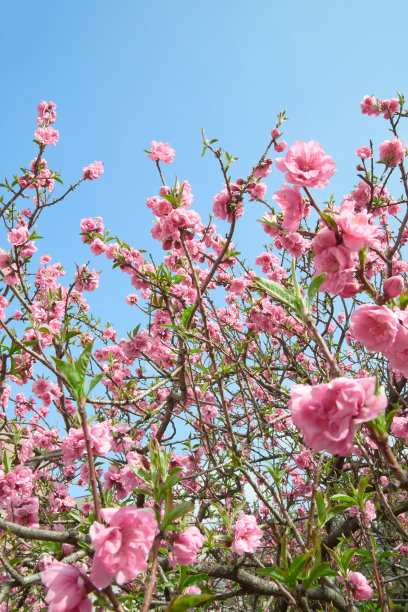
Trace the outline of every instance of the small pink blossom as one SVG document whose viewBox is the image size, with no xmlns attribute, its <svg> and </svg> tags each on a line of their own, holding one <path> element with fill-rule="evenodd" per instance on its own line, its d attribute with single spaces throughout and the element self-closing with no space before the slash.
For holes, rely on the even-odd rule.
<svg viewBox="0 0 408 612">
<path fill-rule="evenodd" d="M 104 171 L 103 164 L 102 162 L 95 161 L 88 166 L 83 168 L 83 178 L 89 180 L 93 180 L 99 178 Z"/>
<path fill-rule="evenodd" d="M 395 113 L 400 110 L 400 106 L 399 101 L 395 98 L 389 99 L 379 100 L 380 107 L 383 114 L 384 119 L 388 119 L 395 115 Z"/>
<path fill-rule="evenodd" d="M 161 161 L 167 163 L 172 163 L 174 159 L 175 153 L 174 149 L 171 148 L 168 142 L 164 143 L 160 142 L 152 141 L 150 145 L 151 151 L 148 156 L 150 160 L 157 161 Z"/>
<path fill-rule="evenodd" d="M 367 579 L 364 575 L 359 572 L 349 571 L 347 577 L 350 584 L 352 594 L 355 600 L 367 600 L 372 597 L 374 592 Z"/>
<path fill-rule="evenodd" d="M 263 536 L 263 531 L 258 527 L 255 515 L 248 515 L 241 511 L 234 527 L 234 539 L 232 543 L 232 548 L 236 554 L 241 555 L 245 553 L 254 553 L 260 544 L 260 541 Z"/>
<path fill-rule="evenodd" d="M 373 156 L 373 152 L 371 148 L 366 146 L 363 146 L 355 150 L 356 155 L 360 158 L 363 159 L 371 159 Z"/>
<path fill-rule="evenodd" d="M 40 144 L 47 145 L 51 145 L 55 146 L 58 141 L 59 137 L 59 131 L 50 127 L 39 127 L 35 132 L 35 138 Z"/>
<path fill-rule="evenodd" d="M 375 97 L 366 95 L 363 100 L 360 104 L 362 113 L 371 116 L 369 115 L 379 116 L 380 112 L 380 111 L 377 107 L 377 101 Z"/>
<path fill-rule="evenodd" d="M 403 141 L 395 137 L 391 140 L 387 140 L 382 143 L 379 148 L 380 156 L 380 160 L 390 166 L 396 166 L 402 162 L 406 154 L 406 146 Z"/>
<path fill-rule="evenodd" d="M 311 386 L 299 384 L 291 386 L 291 399 L 288 404 L 294 425 L 299 429 L 303 436 L 306 444 L 316 451 L 326 450 L 335 455 L 345 456 L 349 454 L 353 445 L 354 435 L 358 424 L 370 421 L 379 416 L 387 404 L 387 399 L 382 392 L 375 396 L 376 384 L 376 377 L 353 379 L 341 377 L 327 383 Z"/>
<path fill-rule="evenodd" d="M 286 141 L 281 141 L 279 142 L 274 144 L 274 150 L 279 153 L 283 152 L 286 149 L 287 145 Z"/>
<path fill-rule="evenodd" d="M 325 154 L 320 144 L 314 141 L 306 143 L 302 141 L 296 141 L 289 149 L 285 158 L 280 158 L 276 159 L 276 167 L 280 170 L 286 173 L 285 178 L 290 183 L 305 187 L 323 188 L 328 184 L 329 180 L 333 175 L 335 171 L 335 163 L 331 157 Z"/>
<path fill-rule="evenodd" d="M 299 187 L 290 187 L 283 182 L 280 191 L 275 192 L 275 194 L 271 198 L 277 201 L 283 212 L 283 220 L 282 227 L 289 232 L 296 232 L 299 227 L 301 221 L 305 214 L 306 204 L 301 196 Z"/>
<path fill-rule="evenodd" d="M 205 537 L 200 532 L 198 528 L 194 526 L 190 526 L 176 536 L 173 547 L 173 551 L 171 561 L 180 565 L 183 566 L 189 565 L 198 561 L 197 556 L 198 551 L 201 549 L 205 541 Z"/>
<path fill-rule="evenodd" d="M 106 527 L 96 522 L 91 527 L 89 533 L 95 550 L 90 579 L 98 589 L 105 589 L 114 577 L 118 584 L 123 584 L 132 580 L 147 568 L 149 554 L 158 530 L 158 525 L 154 511 L 149 508 L 140 509 L 133 506 L 126 506 L 118 509 L 110 508 L 101 510 L 102 517 L 108 526 Z"/>
<path fill-rule="evenodd" d="M 48 612 L 92 612 L 92 601 L 86 597 L 86 592 L 85 581 L 77 567 L 54 561 L 42 572 L 41 579 L 47 590 L 45 602 L 49 605 Z"/>
</svg>

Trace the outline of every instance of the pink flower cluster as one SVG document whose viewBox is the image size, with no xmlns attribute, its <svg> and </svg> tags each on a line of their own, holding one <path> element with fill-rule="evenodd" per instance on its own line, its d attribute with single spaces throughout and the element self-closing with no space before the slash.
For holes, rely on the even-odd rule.
<svg viewBox="0 0 408 612">
<path fill-rule="evenodd" d="M 165 143 L 161 142 L 152 141 L 150 145 L 152 151 L 148 154 L 148 158 L 154 161 L 161 161 L 169 164 L 173 162 L 175 154 L 175 150 L 171 148 L 168 142 Z"/>
<path fill-rule="evenodd" d="M 235 218 L 238 219 L 243 215 L 244 209 L 241 192 L 241 185 L 237 182 L 230 185 L 230 192 L 225 185 L 221 193 L 217 194 L 213 197 L 213 212 L 216 217 L 221 219 L 226 220 L 230 223 L 232 222 L 233 212 L 235 210 Z"/>
<path fill-rule="evenodd" d="M 336 236 L 332 230 L 326 229 L 322 229 L 316 236 L 313 241 L 313 247 L 316 255 L 313 261 L 313 266 L 317 274 L 326 273 L 326 277 L 320 287 L 319 291 L 328 291 L 333 294 L 343 297 L 349 297 L 355 293 L 358 287 L 353 280 L 357 261 L 356 253 L 346 246 L 337 243 Z"/>
<path fill-rule="evenodd" d="M 56 106 L 53 102 L 48 102 L 43 101 L 38 107 L 37 125 L 39 126 L 35 133 L 35 139 L 41 144 L 45 146 L 47 145 L 51 145 L 55 146 L 59 138 L 59 132 L 51 127 L 50 126 L 56 121 L 56 114 L 55 110 Z"/>
<path fill-rule="evenodd" d="M 83 169 L 83 178 L 89 180 L 93 180 L 99 178 L 104 171 L 103 164 L 102 162 L 95 161 L 88 166 L 84 168 Z"/>
<path fill-rule="evenodd" d="M 109 508 L 101 510 L 103 520 L 107 523 L 107 527 L 95 522 L 90 529 L 90 536 L 95 550 L 90 579 L 98 589 L 103 589 L 110 585 L 113 577 L 118 584 L 123 584 L 134 579 L 147 568 L 147 562 L 149 554 L 158 530 L 158 525 L 154 511 L 149 508 L 140 509 L 133 506 L 128 506 L 117 509 Z"/>
<path fill-rule="evenodd" d="M 376 393 L 376 377 L 353 379 L 340 377 L 328 383 L 312 386 L 297 384 L 291 387 L 291 399 L 288 404 L 292 414 L 293 423 L 303 435 L 305 443 L 316 451 L 326 450 L 334 455 L 345 456 L 349 454 L 353 445 L 354 436 L 358 425 L 372 420 L 378 417 L 387 405 L 387 398 L 382 392 Z"/>
<path fill-rule="evenodd" d="M 259 546 L 264 532 L 258 527 L 255 515 L 248 515 L 241 511 L 235 524 L 234 529 L 234 538 L 232 544 L 232 548 L 236 554 L 241 555 L 248 553 L 254 553 Z"/>
<path fill-rule="evenodd" d="M 283 219 L 282 228 L 292 233 L 298 230 L 300 223 L 306 212 L 306 202 L 301 196 L 299 187 L 290 187 L 284 183 L 283 183 L 280 191 L 276 192 L 273 196 L 273 199 L 277 201 L 283 212 Z"/>
<path fill-rule="evenodd" d="M 364 575 L 359 572 L 349 571 L 347 576 L 352 594 L 355 600 L 367 600 L 372 598 L 374 592 L 367 579 Z"/>
<path fill-rule="evenodd" d="M 71 428 L 67 436 L 63 437 L 62 444 L 63 459 L 66 467 L 74 465 L 75 461 L 83 457 L 86 451 L 86 445 L 82 428 L 74 429 Z M 103 422 L 94 424 L 89 427 L 89 434 L 92 450 L 96 455 L 103 456 L 109 452 L 112 444 L 112 440 L 108 424 Z"/>
<path fill-rule="evenodd" d="M 396 98 L 388 99 L 378 99 L 374 96 L 370 96 L 366 95 L 363 100 L 360 104 L 362 113 L 371 116 L 369 115 L 379 116 L 381 112 L 384 118 L 388 119 L 393 116 L 400 110 L 400 106 L 399 102 Z"/>
</svg>

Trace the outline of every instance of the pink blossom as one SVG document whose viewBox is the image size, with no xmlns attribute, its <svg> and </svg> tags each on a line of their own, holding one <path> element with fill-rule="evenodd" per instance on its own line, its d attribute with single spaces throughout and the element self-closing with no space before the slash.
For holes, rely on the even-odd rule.
<svg viewBox="0 0 408 612">
<path fill-rule="evenodd" d="M 11 230 L 8 234 L 8 241 L 14 245 L 19 246 L 27 242 L 29 238 L 29 233 L 27 227 L 23 226 L 18 226 Z"/>
<path fill-rule="evenodd" d="M 101 161 L 95 161 L 88 166 L 83 168 L 83 178 L 89 180 L 93 180 L 99 178 L 104 171 L 103 164 Z"/>
<path fill-rule="evenodd" d="M 287 145 L 286 141 L 281 141 L 279 142 L 274 144 L 274 150 L 279 153 L 283 152 L 286 149 Z"/>
<path fill-rule="evenodd" d="M 359 424 L 372 420 L 379 416 L 387 404 L 387 399 L 382 392 L 375 396 L 376 384 L 376 377 L 358 379 L 338 378 L 328 383 L 312 386 L 298 384 L 291 387 L 291 399 L 288 404 L 294 425 L 298 428 L 304 437 L 305 443 L 316 451 L 326 450 L 333 454 L 344 456 L 349 454 L 353 445 L 353 440 L 356 429 Z"/>
<path fill-rule="evenodd" d="M 405 417 L 394 416 L 391 426 L 391 430 L 393 434 L 397 437 L 404 438 L 405 442 L 408 443 L 408 425 L 407 418 Z"/>
<path fill-rule="evenodd" d="M 40 144 L 47 145 L 51 145 L 55 146 L 58 141 L 59 137 L 59 131 L 50 127 L 39 127 L 35 132 L 35 138 Z"/>
<path fill-rule="evenodd" d="M 267 159 L 266 159 L 264 163 L 257 166 L 251 175 L 255 178 L 260 178 L 260 177 L 264 178 L 268 176 L 270 173 L 273 160 L 269 158 Z"/>
<path fill-rule="evenodd" d="M 253 198 L 263 199 L 265 196 L 267 190 L 267 186 L 265 183 L 259 182 L 257 183 L 250 183 L 248 187 L 248 189 L 250 193 Z"/>
<path fill-rule="evenodd" d="M 254 553 L 260 544 L 260 541 L 263 535 L 263 531 L 257 526 L 256 516 L 252 515 L 248 515 L 241 511 L 234 527 L 234 539 L 232 543 L 232 548 L 236 554 L 241 555 L 245 553 Z"/>
<path fill-rule="evenodd" d="M 198 551 L 201 549 L 205 541 L 205 537 L 200 532 L 198 528 L 194 526 L 191 526 L 186 528 L 183 532 L 176 534 L 171 561 L 175 565 L 176 563 L 182 566 L 189 565 L 198 561 L 197 556 Z"/>
<path fill-rule="evenodd" d="M 374 592 L 367 579 L 364 575 L 359 572 L 349 571 L 347 577 L 350 584 L 352 594 L 355 600 L 367 600 L 372 597 Z"/>
<path fill-rule="evenodd" d="M 77 567 L 54 561 L 42 572 L 41 579 L 47 590 L 45 602 L 49 605 L 48 612 L 92 612 L 92 601 L 86 597 L 86 590 L 84 578 Z"/>
<path fill-rule="evenodd" d="M 336 217 L 336 222 L 343 232 L 342 238 L 345 246 L 354 251 L 361 251 L 365 246 L 378 247 L 378 240 L 380 233 L 378 226 L 371 222 L 371 216 L 365 212 L 356 214 L 350 206 L 345 205 L 341 207 L 339 214 Z"/>
<path fill-rule="evenodd" d="M 373 153 L 371 148 L 366 146 L 363 146 L 355 150 L 356 155 L 362 159 L 370 159 L 373 157 Z"/>
<path fill-rule="evenodd" d="M 395 98 L 394 98 L 387 100 L 388 99 L 380 100 L 379 101 L 380 107 L 383 114 L 384 119 L 388 119 L 393 116 L 400 110 L 400 106 L 399 101 Z"/>
<path fill-rule="evenodd" d="M 278 169 L 286 173 L 285 178 L 290 183 L 306 187 L 322 188 L 326 186 L 333 175 L 335 171 L 335 163 L 329 155 L 325 154 L 320 144 L 314 141 L 306 143 L 302 141 L 296 141 L 289 149 L 285 158 L 278 158 L 275 163 Z"/>
<path fill-rule="evenodd" d="M 299 187 L 290 187 L 284 183 L 283 183 L 280 191 L 275 192 L 275 194 L 271 198 L 277 201 L 283 212 L 283 220 L 282 227 L 290 232 L 296 232 L 299 227 L 301 221 L 305 214 L 306 205 L 301 196 Z"/>
<path fill-rule="evenodd" d="M 341 245 L 337 246 L 335 233 L 328 229 L 324 229 L 317 234 L 313 241 L 313 246 L 316 256 L 313 261 L 313 266 L 317 274 L 326 273 L 326 276 L 318 291 L 328 291 L 334 295 L 341 294 L 347 284 L 351 279 L 355 271 L 355 253 L 345 246 Z"/>
<path fill-rule="evenodd" d="M 51 124 L 55 122 L 56 118 L 56 111 L 55 113 L 56 104 L 51 101 L 49 102 L 42 101 L 37 108 L 38 112 L 37 123 L 38 125 Z"/>
<path fill-rule="evenodd" d="M 384 296 L 388 299 L 394 298 L 401 294 L 404 287 L 404 279 L 400 276 L 394 276 L 385 280 L 383 287 Z"/>
<path fill-rule="evenodd" d="M 161 161 L 167 163 L 172 163 L 175 155 L 175 151 L 170 146 L 168 142 L 164 143 L 160 142 L 152 141 L 150 145 L 151 151 L 148 156 L 150 160 L 157 161 Z"/>
<path fill-rule="evenodd" d="M 362 113 L 368 115 L 370 115 L 379 116 L 380 112 L 378 108 L 377 107 L 377 101 L 375 97 L 366 95 L 363 100 L 360 104 Z"/>
<path fill-rule="evenodd" d="M 158 526 L 154 511 L 149 508 L 138 509 L 134 506 L 127 506 L 118 509 L 110 508 L 101 510 L 102 517 L 109 527 L 106 527 L 96 522 L 91 527 L 89 532 L 95 551 L 90 578 L 97 589 L 103 589 L 109 585 L 113 577 L 119 585 L 131 581 L 147 568 L 148 556 L 158 530 Z"/>
<path fill-rule="evenodd" d="M 396 338 L 400 326 L 396 315 L 388 307 L 368 304 L 363 304 L 352 314 L 350 328 L 352 333 L 357 340 L 363 343 L 367 349 L 384 353 L 390 350 Z"/>
<path fill-rule="evenodd" d="M 75 283 L 75 287 L 79 292 L 86 291 L 94 291 L 99 285 L 99 275 L 93 268 L 90 272 L 87 267 L 88 266 L 82 265 L 78 270 L 74 277 L 76 281 Z"/>
<path fill-rule="evenodd" d="M 401 163 L 405 156 L 406 152 L 406 146 L 403 141 L 395 137 L 391 140 L 387 140 L 382 143 L 379 148 L 380 156 L 380 160 L 390 166 L 395 166 Z"/>
</svg>

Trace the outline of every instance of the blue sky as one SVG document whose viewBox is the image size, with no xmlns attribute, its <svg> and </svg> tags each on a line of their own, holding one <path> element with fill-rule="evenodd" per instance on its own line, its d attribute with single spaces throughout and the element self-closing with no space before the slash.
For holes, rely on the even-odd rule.
<svg viewBox="0 0 408 612">
<path fill-rule="evenodd" d="M 0 176 L 9 176 L 36 156 L 33 138 L 37 104 L 42 100 L 53 100 L 57 105 L 60 140 L 56 147 L 47 147 L 45 156 L 51 168 L 63 170 L 63 179 L 67 185 L 81 177 L 82 168 L 95 160 L 103 160 L 106 171 L 100 180 L 84 185 L 59 207 L 51 210 L 38 227 L 45 239 L 38 245 L 40 253 L 48 252 L 72 274 L 75 264 L 91 260 L 92 267 L 104 270 L 100 290 L 89 298 L 97 314 L 114 322 L 121 334 L 131 326 L 135 312 L 123 302 L 130 289 L 129 277 L 114 272 L 80 243 L 78 232 L 80 218 L 101 215 L 114 234 L 138 248 L 152 250 L 158 262 L 163 252 L 150 236 L 152 216 L 144 203 L 160 186 L 155 167 L 143 151 L 152 140 L 169 141 L 177 152 L 174 164 L 164 169 L 169 184 L 175 175 L 190 182 L 195 196 L 194 206 L 205 222 L 212 207 L 212 196 L 221 190 L 222 180 L 215 162 L 210 156 L 201 159 L 201 125 L 209 137 L 217 137 L 228 152 L 241 158 L 232 171 L 233 179 L 245 176 L 265 148 L 277 113 L 285 108 L 291 121 L 285 124 L 285 141 L 317 139 L 337 163 L 337 173 L 326 190 L 315 194 L 320 202 L 333 192 L 337 201 L 356 183 L 354 149 L 373 138 L 376 145 L 388 137 L 384 120 L 361 116 L 359 104 L 366 93 L 388 98 L 408 88 L 406 61 L 404 50 L 408 12 L 406 1 L 396 1 L 388 8 L 383 2 L 327 1 L 249 1 L 122 0 L 115 2 L 88 0 L 42 4 L 26 1 L 3 3 L 0 33 L 2 91 Z M 237 243 L 251 264 L 267 238 L 255 220 L 264 212 L 259 205 L 249 205 L 238 225 Z M 268 180 L 268 198 L 281 186 L 283 175 L 274 168 Z"/>
</svg>

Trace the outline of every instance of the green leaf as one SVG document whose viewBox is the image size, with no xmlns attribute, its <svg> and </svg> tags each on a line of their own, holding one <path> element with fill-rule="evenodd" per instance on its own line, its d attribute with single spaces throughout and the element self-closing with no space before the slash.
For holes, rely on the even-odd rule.
<svg viewBox="0 0 408 612">
<path fill-rule="evenodd" d="M 310 557 L 310 553 L 307 553 L 293 560 L 290 566 L 289 571 L 289 581 L 291 586 L 295 586 L 297 577 L 303 568 L 306 564 Z"/>
<path fill-rule="evenodd" d="M 202 574 L 198 574 L 190 576 L 183 582 L 183 588 L 185 588 L 193 585 L 202 580 L 207 580 L 208 578 L 208 574 L 204 574 L 200 573 Z"/>
<path fill-rule="evenodd" d="M 281 302 L 291 307 L 296 313 L 300 314 L 302 310 L 303 303 L 297 298 L 289 291 L 277 282 L 272 281 L 268 279 L 263 279 L 259 277 L 254 277 L 254 282 L 258 285 L 267 293 L 271 295 L 276 299 Z"/>
<path fill-rule="evenodd" d="M 194 304 L 190 306 L 183 312 L 181 319 L 182 325 L 186 328 L 190 315 L 196 306 Z"/>
<path fill-rule="evenodd" d="M 357 503 L 356 502 L 355 498 L 352 497 L 348 495 L 342 494 L 334 494 L 336 495 L 332 495 L 332 499 L 336 501 L 341 501 L 353 504 Z"/>
<path fill-rule="evenodd" d="M 311 304 L 314 298 L 325 278 L 327 274 L 328 273 L 322 273 L 314 278 L 310 284 L 307 291 L 309 304 Z"/>
<path fill-rule="evenodd" d="M 53 359 L 60 371 L 63 373 L 76 397 L 77 398 L 79 397 L 78 393 L 80 393 L 82 385 L 81 381 L 75 366 L 57 358 L 53 357 Z"/>
<path fill-rule="evenodd" d="M 337 230 L 337 225 L 332 215 L 327 213 L 321 212 L 320 215 L 325 222 L 328 227 L 336 232 Z"/>
<path fill-rule="evenodd" d="M 271 566 L 273 567 L 267 567 L 256 570 L 256 573 L 262 575 L 281 581 L 279 582 L 288 583 L 288 575 L 280 569 L 277 567 Z"/>
<path fill-rule="evenodd" d="M 101 372 L 94 376 L 91 381 L 88 389 L 87 396 L 88 397 L 95 386 L 106 376 L 105 372 Z"/>
<path fill-rule="evenodd" d="M 326 505 L 323 496 L 320 491 L 316 491 L 316 502 L 318 513 L 319 522 L 322 523 L 324 522 L 326 515 Z"/>
<path fill-rule="evenodd" d="M 172 508 L 168 515 L 164 517 L 161 527 L 163 530 L 177 519 L 184 515 L 193 510 L 194 506 L 194 503 L 190 501 L 186 501 L 179 504 Z"/>
<path fill-rule="evenodd" d="M 304 582 L 305 589 L 308 589 L 314 581 L 322 577 L 327 576 L 334 576 L 338 575 L 338 572 L 330 568 L 330 562 L 323 562 L 311 568 L 310 572 Z"/>
<path fill-rule="evenodd" d="M 172 487 L 183 479 L 182 478 L 181 476 L 173 475 L 167 477 L 161 488 L 161 493 L 164 493 L 167 489 Z"/>
<path fill-rule="evenodd" d="M 186 610 L 190 609 L 200 604 L 213 598 L 214 596 L 209 593 L 204 593 L 200 594 L 187 594 L 179 596 L 170 603 L 165 612 L 182 612 Z"/>
<path fill-rule="evenodd" d="M 80 355 L 76 363 L 76 369 L 80 378 L 81 382 L 84 383 L 86 378 L 86 374 L 89 363 L 91 357 L 94 340 L 92 340 L 85 348 Z"/>
</svg>

